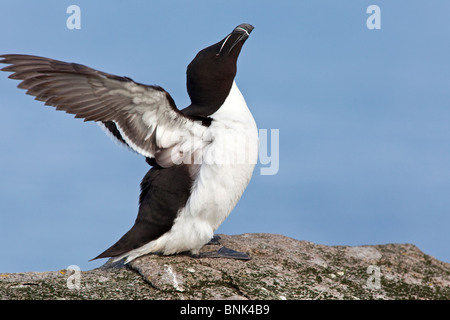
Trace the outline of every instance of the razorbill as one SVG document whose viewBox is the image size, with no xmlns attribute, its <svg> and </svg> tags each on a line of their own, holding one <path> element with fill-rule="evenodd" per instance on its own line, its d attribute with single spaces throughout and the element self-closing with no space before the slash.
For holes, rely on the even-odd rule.
<svg viewBox="0 0 450 320">
<path fill-rule="evenodd" d="M 37 56 L 14 54 L 1 55 L 1 63 L 8 64 L 2 71 L 14 72 L 8 78 L 22 80 L 18 86 L 37 99 L 86 121 L 95 121 L 114 139 L 143 156 L 152 167 L 142 180 L 138 215 L 132 228 L 113 245 L 94 259 L 112 257 L 116 260 L 126 258 L 126 263 L 147 253 L 160 253 L 168 255 L 184 252 L 200 257 L 199 250 L 212 239 L 215 231 L 233 209 L 250 181 L 257 160 L 258 148 L 258 132 L 254 119 L 234 80 L 237 68 L 237 60 L 243 45 L 253 29 L 250 24 L 241 24 L 222 40 L 200 51 L 187 67 L 187 90 L 192 104 L 182 110 L 178 110 L 170 94 L 159 86 L 140 84 L 127 77 L 113 75 L 78 64 L 65 62 Z M 205 256 L 245 259 L 249 256 L 223 247 L 218 253 L 205 254 Z"/>
</svg>

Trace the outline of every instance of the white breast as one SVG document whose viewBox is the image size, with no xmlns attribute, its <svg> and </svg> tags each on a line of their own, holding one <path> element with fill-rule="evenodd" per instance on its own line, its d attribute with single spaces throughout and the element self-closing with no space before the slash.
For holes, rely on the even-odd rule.
<svg viewBox="0 0 450 320">
<path fill-rule="evenodd" d="M 206 147 L 203 153 L 203 162 L 200 168 L 188 205 L 190 212 L 211 227 L 214 232 L 230 213 L 242 195 L 250 180 L 257 160 L 258 148 L 258 137 L 256 124 L 238 87 L 234 84 L 223 106 L 211 116 L 213 120 L 206 134 L 213 142 Z"/>
<path fill-rule="evenodd" d="M 230 93 L 221 108 L 210 117 L 214 120 L 206 131 L 203 138 L 212 142 L 204 148 L 202 161 L 198 168 L 197 177 L 192 188 L 192 193 L 185 207 L 180 210 L 171 230 L 155 240 L 129 253 L 127 261 L 130 261 L 136 257 L 151 252 L 162 252 L 167 255 L 185 251 L 190 251 L 195 254 L 212 238 L 214 232 L 230 213 L 236 205 L 250 180 L 257 160 L 258 150 L 258 131 L 254 120 L 238 87 L 234 82 Z"/>
</svg>

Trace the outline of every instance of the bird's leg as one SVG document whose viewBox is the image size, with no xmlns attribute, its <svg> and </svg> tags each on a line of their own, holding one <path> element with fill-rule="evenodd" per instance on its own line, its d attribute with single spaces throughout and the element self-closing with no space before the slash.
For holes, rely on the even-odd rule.
<svg viewBox="0 0 450 320">
<path fill-rule="evenodd" d="M 250 260 L 251 258 L 247 253 L 241 252 L 236 251 L 225 247 L 221 247 L 218 251 L 206 252 L 200 252 L 190 253 L 189 256 L 196 258 L 222 258 L 242 260 Z M 211 239 L 206 245 L 221 245 L 219 241 L 222 238 L 218 235 L 214 235 Z"/>
<path fill-rule="evenodd" d="M 219 239 L 220 241 L 221 237 L 218 235 L 214 235 L 211 239 L 207 244 L 208 245 L 220 245 Z"/>
</svg>

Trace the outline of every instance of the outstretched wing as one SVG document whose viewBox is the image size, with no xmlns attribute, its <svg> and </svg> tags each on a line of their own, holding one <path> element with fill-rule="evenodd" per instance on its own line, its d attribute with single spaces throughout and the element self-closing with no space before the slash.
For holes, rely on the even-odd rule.
<svg viewBox="0 0 450 320">
<path fill-rule="evenodd" d="M 163 167 L 168 167 L 182 162 L 189 163 L 187 157 L 193 157 L 196 151 L 202 148 L 206 142 L 201 138 L 206 128 L 200 122 L 186 116 L 176 108 L 175 104 L 169 93 L 160 87 L 140 84 L 127 77 L 122 77 L 106 73 L 78 64 L 65 62 L 37 56 L 10 54 L 0 56 L 0 63 L 10 64 L 0 70 L 14 72 L 8 78 L 22 80 L 18 87 L 27 90 L 27 94 L 34 95 L 35 99 L 74 115 L 87 121 L 97 121 L 118 140 L 144 156 L 150 158 L 155 158 L 157 164 Z"/>
</svg>

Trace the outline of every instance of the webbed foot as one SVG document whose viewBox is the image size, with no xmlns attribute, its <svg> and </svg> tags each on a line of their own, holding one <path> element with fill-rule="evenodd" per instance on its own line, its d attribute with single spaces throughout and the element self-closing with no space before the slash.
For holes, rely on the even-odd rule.
<svg viewBox="0 0 450 320">
<path fill-rule="evenodd" d="M 218 250 L 219 251 L 213 252 L 202 252 L 197 255 L 195 255 L 195 257 L 200 258 L 225 258 L 229 259 L 246 260 L 250 260 L 251 258 L 248 254 L 243 252 L 239 252 L 229 248 L 223 247 Z"/>
</svg>

